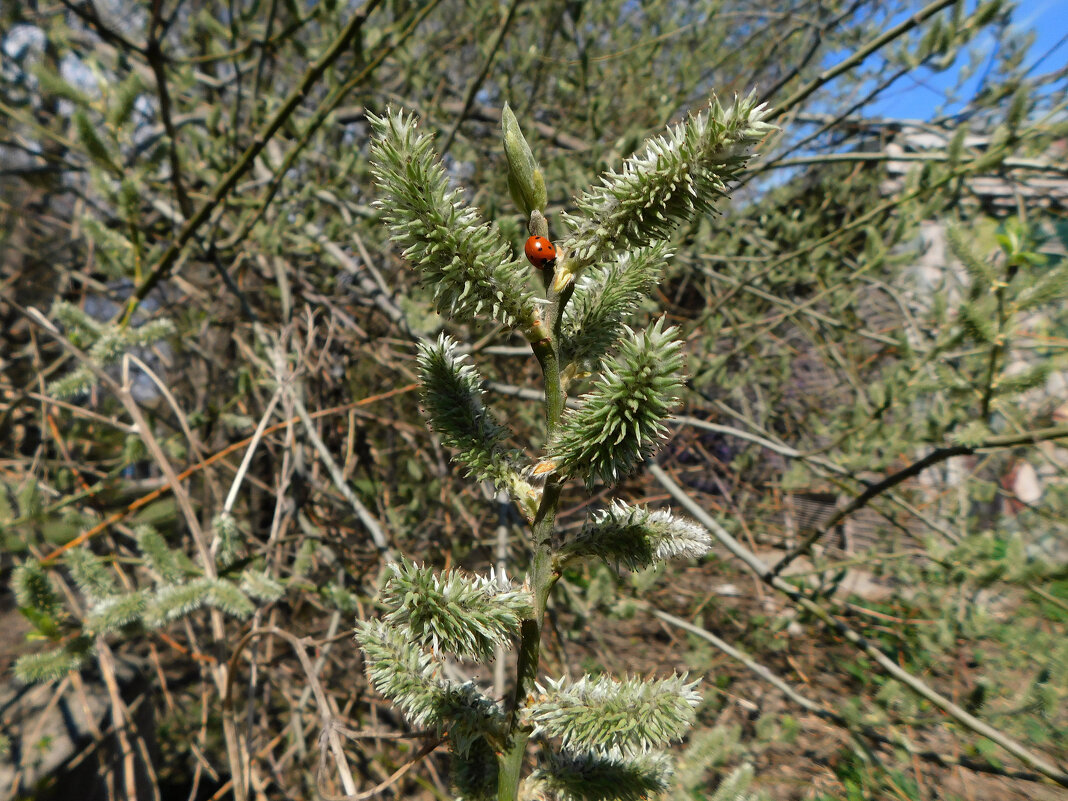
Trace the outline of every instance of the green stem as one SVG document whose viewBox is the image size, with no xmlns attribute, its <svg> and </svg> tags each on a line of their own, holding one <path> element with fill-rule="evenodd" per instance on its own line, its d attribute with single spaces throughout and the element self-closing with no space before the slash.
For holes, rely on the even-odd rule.
<svg viewBox="0 0 1068 801">
<path fill-rule="evenodd" d="M 542 368 L 545 388 L 545 403 L 546 435 L 547 439 L 552 436 L 565 404 L 565 398 L 560 381 L 560 364 L 555 348 L 551 342 L 544 340 L 531 346 Z"/>
<path fill-rule="evenodd" d="M 522 622 L 519 651 L 517 661 L 515 690 L 510 703 L 507 746 L 499 758 L 498 789 L 498 801 L 513 801 L 517 800 L 521 773 L 529 731 L 519 725 L 519 706 L 533 688 L 537 680 L 544 615 L 549 595 L 559 576 L 553 564 L 552 551 L 552 536 L 561 490 L 559 482 L 550 480 L 544 491 L 538 513 L 533 526 L 533 555 L 528 577 L 534 592 L 535 601 L 533 617 Z"/>
<path fill-rule="evenodd" d="M 1006 267 L 1006 279 L 996 288 L 997 310 L 997 333 L 989 354 L 986 378 L 981 403 L 981 416 L 984 422 L 990 423 L 990 409 L 994 394 L 999 358 L 1007 347 L 1006 341 L 1007 337 L 1006 330 L 1007 315 L 1005 309 L 1005 288 L 1012 279 L 1014 272 L 1012 264 Z"/>
<path fill-rule="evenodd" d="M 542 630 L 548 598 L 559 576 L 553 557 L 553 533 L 561 492 L 561 481 L 549 476 L 532 527 L 532 555 L 528 578 L 535 599 L 533 616 L 522 623 L 516 670 L 516 685 L 509 706 L 509 718 L 506 742 L 498 761 L 498 801 L 517 801 L 524 757 L 530 732 L 519 724 L 519 708 L 534 686 L 538 676 Z M 566 295 L 550 297 L 548 327 L 555 335 L 532 344 L 532 349 L 542 368 L 545 394 L 546 436 L 552 437 L 565 405 L 565 396 L 560 379 L 560 364 L 558 348 L 560 312 L 571 293 L 565 289 Z"/>
</svg>

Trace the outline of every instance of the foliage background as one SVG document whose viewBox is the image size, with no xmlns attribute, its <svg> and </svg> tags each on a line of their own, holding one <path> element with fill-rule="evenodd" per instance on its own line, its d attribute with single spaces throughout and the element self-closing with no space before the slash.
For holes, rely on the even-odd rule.
<svg viewBox="0 0 1068 801">
<path fill-rule="evenodd" d="M 511 103 L 545 171 L 552 220 L 601 173 L 689 109 L 753 89 L 775 109 L 780 128 L 722 212 L 678 232 L 668 273 L 638 320 L 661 308 L 686 331 L 690 394 L 658 469 L 767 562 L 816 533 L 824 549 L 798 563 L 824 611 L 887 649 L 898 663 L 1010 736 L 1063 765 L 1065 742 L 1065 450 L 1025 434 L 1066 425 L 1062 283 L 1013 316 L 1012 303 L 1064 268 L 1064 50 L 1034 64 L 1007 4 L 848 2 L 466 2 L 116 1 L 4 4 L 0 104 L 0 316 L 0 516 L 6 766 L 15 791 L 62 794 L 64 776 L 45 778 L 51 752 L 89 768 L 111 795 L 207 798 L 230 791 L 233 753 L 246 753 L 249 791 L 277 798 L 311 794 L 323 719 L 377 735 L 346 744 L 361 790 L 385 779 L 420 749 L 388 738 L 402 723 L 368 691 L 350 634 L 353 617 L 373 617 L 375 586 L 387 551 L 443 566 L 523 568 L 509 554 L 520 519 L 486 487 L 465 483 L 418 413 L 414 342 L 443 326 L 391 245 L 374 209 L 365 112 L 402 104 L 435 131 L 450 174 L 519 249 L 526 231 L 508 198 L 498 116 Z M 1030 770 L 890 680 L 833 629 L 758 581 L 725 551 L 666 577 L 585 568 L 571 573 L 553 610 L 547 657 L 552 669 L 645 673 L 687 669 L 704 677 L 705 700 L 679 776 L 679 794 L 710 795 L 735 765 L 753 765 L 752 791 L 774 797 L 1060 797 L 1057 787 L 997 774 Z M 462 332 L 511 427 L 534 428 L 537 406 L 521 395 L 537 374 L 525 344 L 480 324 Z M 48 682 L 39 704 L 84 697 L 86 738 L 64 752 L 56 736 L 20 722 L 13 658 L 31 654 Z M 865 113 L 903 81 L 977 74 L 950 114 L 904 124 Z M 940 446 L 968 448 L 1002 437 L 1009 445 L 944 458 L 835 521 L 831 513 Z M 94 619 L 103 597 L 145 598 L 169 582 L 191 587 L 189 605 Z M 664 614 L 696 625 L 741 648 L 816 706 L 806 708 Z M 395 780 L 388 793 L 448 797 L 449 780 L 432 756 Z M 625 484 L 628 499 L 655 504 L 669 495 L 653 470 Z M 591 501 L 575 486 L 560 522 L 577 530 Z M 15 577 L 29 558 L 45 560 L 44 585 Z M 77 536 L 107 574 L 96 586 L 83 548 L 55 551 Z M 122 352 L 136 353 L 163 387 L 134 363 L 122 369 Z M 914 742 L 912 755 L 864 733 Z M 107 755 L 113 740 L 130 757 L 115 766 Z M 62 668 L 92 645 L 81 673 Z M 1039 496 L 1023 492 L 1020 475 L 1037 477 Z M 87 357 L 62 346 L 49 320 Z"/>
</svg>

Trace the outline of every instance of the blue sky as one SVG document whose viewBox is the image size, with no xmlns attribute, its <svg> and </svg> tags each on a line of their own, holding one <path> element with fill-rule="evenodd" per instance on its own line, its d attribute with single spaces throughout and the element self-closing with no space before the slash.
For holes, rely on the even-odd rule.
<svg viewBox="0 0 1068 801">
<path fill-rule="evenodd" d="M 1031 67 L 1043 54 L 1048 54 L 1038 69 L 1037 73 L 1045 73 L 1066 66 L 1068 60 L 1068 0 L 1018 0 L 1013 17 L 1015 26 L 1018 30 L 1035 33 L 1035 41 L 1024 64 Z M 922 75 L 918 79 L 903 79 L 888 92 L 885 98 L 866 109 L 869 114 L 894 118 L 924 119 L 928 117 L 943 103 L 945 90 L 952 88 L 957 80 L 959 66 L 943 73 Z M 984 65 L 989 60 L 994 44 L 991 36 L 973 43 L 974 48 L 984 56 Z M 975 76 L 963 86 L 962 94 L 966 99 L 978 84 L 978 76 L 984 69 L 980 67 Z M 967 56 L 961 56 L 961 64 L 967 64 Z M 952 112 L 956 107 L 950 106 L 947 110 Z"/>
</svg>

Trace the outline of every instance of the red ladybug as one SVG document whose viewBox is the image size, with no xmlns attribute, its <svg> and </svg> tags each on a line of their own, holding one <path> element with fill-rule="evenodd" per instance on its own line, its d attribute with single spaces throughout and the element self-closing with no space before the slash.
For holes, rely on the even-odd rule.
<svg viewBox="0 0 1068 801">
<path fill-rule="evenodd" d="M 527 258 L 536 269 L 542 270 L 556 260 L 556 250 L 554 246 L 546 237 L 538 236 L 530 236 L 526 242 L 524 250 Z"/>
</svg>

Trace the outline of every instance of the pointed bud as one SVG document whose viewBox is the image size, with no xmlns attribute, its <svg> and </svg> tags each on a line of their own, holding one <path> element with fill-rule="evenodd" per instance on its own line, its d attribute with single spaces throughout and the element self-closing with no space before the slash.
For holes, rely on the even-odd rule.
<svg viewBox="0 0 1068 801">
<path fill-rule="evenodd" d="M 506 103 L 502 112 L 502 131 L 509 170 L 508 177 L 508 187 L 513 200 L 525 216 L 529 216 L 532 211 L 544 209 L 547 203 L 547 195 L 543 175 L 510 107 Z"/>
</svg>

